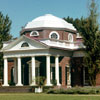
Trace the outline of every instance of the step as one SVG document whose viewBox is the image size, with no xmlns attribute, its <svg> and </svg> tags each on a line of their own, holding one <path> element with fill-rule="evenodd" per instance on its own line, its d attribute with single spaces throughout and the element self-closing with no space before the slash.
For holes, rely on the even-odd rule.
<svg viewBox="0 0 100 100">
<path fill-rule="evenodd" d="M 19 93 L 17 92 L 21 93 L 25 93 L 32 92 L 34 91 L 34 88 L 30 86 L 11 86 L 7 87 L 0 87 L 0 93 L 10 93 L 8 92 L 15 93 Z"/>
</svg>

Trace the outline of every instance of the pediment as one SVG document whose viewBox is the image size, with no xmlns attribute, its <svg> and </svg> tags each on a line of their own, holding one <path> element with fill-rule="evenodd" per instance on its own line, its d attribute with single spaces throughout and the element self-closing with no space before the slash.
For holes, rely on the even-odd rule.
<svg viewBox="0 0 100 100">
<path fill-rule="evenodd" d="M 25 50 L 33 50 L 42 49 L 46 49 L 49 47 L 40 42 L 29 38 L 25 36 L 21 36 L 21 37 L 16 40 L 15 40 L 11 43 L 2 49 L 4 51 L 15 51 L 22 50 L 20 51 Z"/>
</svg>

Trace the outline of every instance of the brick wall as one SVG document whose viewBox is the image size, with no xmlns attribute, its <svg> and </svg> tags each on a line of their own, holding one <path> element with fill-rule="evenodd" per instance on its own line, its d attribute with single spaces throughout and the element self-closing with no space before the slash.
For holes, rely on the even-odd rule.
<svg viewBox="0 0 100 100">
<path fill-rule="evenodd" d="M 66 86 L 67 85 L 66 82 L 66 73 L 67 75 L 66 70 L 66 65 L 69 65 L 70 63 L 70 57 L 62 57 L 64 58 L 60 61 L 60 65 L 62 68 L 62 86 Z"/>
<path fill-rule="evenodd" d="M 83 84 L 83 65 L 82 67 L 83 58 L 77 57 L 73 58 L 72 59 L 72 66 L 71 70 L 72 74 L 71 78 L 72 80 L 72 86 L 82 86 Z"/>
<path fill-rule="evenodd" d="M 65 31 L 59 30 L 52 30 L 48 29 L 50 30 L 38 30 L 39 34 L 39 36 L 34 36 L 36 37 L 32 36 L 30 37 L 30 32 L 25 32 L 24 34 L 27 36 L 33 39 L 45 39 L 49 38 L 49 36 L 50 32 L 55 31 L 59 33 L 60 39 L 58 40 L 68 40 L 68 33 L 70 33 Z M 76 41 L 76 35 L 77 34 L 73 33 L 74 41 Z"/>
<path fill-rule="evenodd" d="M 8 61 L 8 81 L 12 80 L 11 79 L 11 70 L 14 66 L 14 62 L 12 61 Z"/>
</svg>

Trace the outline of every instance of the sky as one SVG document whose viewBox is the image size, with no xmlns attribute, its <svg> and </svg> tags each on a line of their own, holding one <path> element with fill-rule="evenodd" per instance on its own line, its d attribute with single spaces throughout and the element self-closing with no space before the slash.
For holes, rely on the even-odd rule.
<svg viewBox="0 0 100 100">
<path fill-rule="evenodd" d="M 88 9 L 87 11 L 88 3 L 89 0 L 0 0 L 0 11 L 2 12 L 4 16 L 8 14 L 9 17 L 12 22 L 11 29 L 11 33 L 13 37 L 19 37 L 20 31 L 21 31 L 21 27 L 25 26 L 26 24 L 35 18 L 46 14 L 53 14 L 55 16 L 62 18 L 70 16 L 70 17 L 75 18 L 81 18 L 81 16 L 86 17 L 88 14 Z M 100 6 L 99 3 L 100 5 L 100 0 L 96 0 L 96 1 L 98 5 L 98 6 Z M 100 11 L 100 7 L 99 7 L 99 11 Z"/>
</svg>

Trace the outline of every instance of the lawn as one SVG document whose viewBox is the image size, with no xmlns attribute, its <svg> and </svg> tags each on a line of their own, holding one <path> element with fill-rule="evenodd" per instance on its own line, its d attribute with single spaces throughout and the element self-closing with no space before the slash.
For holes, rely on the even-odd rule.
<svg viewBox="0 0 100 100">
<path fill-rule="evenodd" d="M 1 93 L 0 96 L 0 100 L 100 100 L 100 95 L 58 95 L 54 94 L 56 95 L 50 94 L 40 94 L 26 93 Z"/>
</svg>

